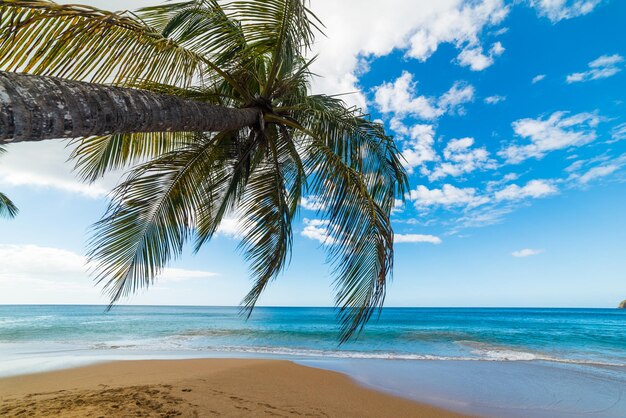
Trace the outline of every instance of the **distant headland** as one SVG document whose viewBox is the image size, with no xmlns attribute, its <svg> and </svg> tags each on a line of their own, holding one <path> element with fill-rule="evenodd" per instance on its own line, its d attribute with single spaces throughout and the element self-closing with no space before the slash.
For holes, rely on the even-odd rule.
<svg viewBox="0 0 626 418">
<path fill-rule="evenodd" d="M 624 300 L 619 304 L 618 308 L 621 309 L 626 309 L 626 300 Z"/>
</svg>

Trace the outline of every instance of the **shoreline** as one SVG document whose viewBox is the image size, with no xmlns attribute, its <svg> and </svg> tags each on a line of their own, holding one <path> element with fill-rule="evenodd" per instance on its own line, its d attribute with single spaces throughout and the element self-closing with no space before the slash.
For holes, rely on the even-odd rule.
<svg viewBox="0 0 626 418">
<path fill-rule="evenodd" d="M 47 372 L 0 378 L 0 416 L 7 417 L 56 415 L 62 417 L 125 417 L 132 416 L 155 417 L 253 416 L 294 416 L 298 415 L 328 417 L 388 417 L 459 418 L 468 416 L 381 392 L 361 385 L 345 374 L 298 364 L 287 360 L 235 359 L 190 359 L 186 360 L 132 360 L 111 362 Z"/>
</svg>

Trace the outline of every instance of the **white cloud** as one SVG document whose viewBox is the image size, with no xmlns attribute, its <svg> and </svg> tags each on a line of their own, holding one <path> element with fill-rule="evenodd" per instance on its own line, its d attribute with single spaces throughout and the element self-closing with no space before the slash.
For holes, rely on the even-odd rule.
<svg viewBox="0 0 626 418">
<path fill-rule="evenodd" d="M 435 161 L 437 157 L 434 147 L 434 129 L 432 125 L 422 124 L 417 124 L 409 128 L 401 124 L 396 123 L 396 127 L 399 131 L 408 133 L 409 137 L 403 141 L 402 150 L 403 163 L 409 174 L 413 173 L 415 168 L 422 165 L 426 162 Z"/>
<path fill-rule="evenodd" d="M 319 55 L 312 67 L 312 72 L 321 75 L 312 82 L 314 92 L 331 94 L 356 92 L 343 98 L 349 102 L 362 107 L 366 106 L 366 100 L 358 85 L 358 77 L 367 66 L 368 60 L 390 54 L 393 50 L 404 50 L 407 56 L 421 60 L 427 60 L 442 43 L 451 43 L 460 50 L 481 45 L 480 37 L 485 27 L 499 24 L 509 11 L 502 0 L 477 0 L 469 4 L 463 0 L 396 0 L 391 7 L 381 7 L 378 0 L 317 0 L 310 5 L 316 14 L 324 23 L 326 36 L 317 37 L 311 56 Z"/>
<path fill-rule="evenodd" d="M 611 142 L 616 142 L 621 140 L 626 139 L 626 123 L 624 123 L 614 127 L 611 131 Z"/>
<path fill-rule="evenodd" d="M 422 185 L 411 191 L 408 197 L 419 211 L 425 211 L 439 207 L 451 211 L 461 211 L 461 216 L 451 222 L 455 227 L 451 233 L 457 233 L 459 228 L 471 228 L 494 224 L 499 222 L 527 199 L 536 199 L 549 196 L 558 192 L 555 185 L 556 181 L 548 180 L 530 180 L 524 186 L 514 185 L 503 186 L 508 182 L 517 179 L 517 174 L 511 173 L 504 176 L 501 181 L 489 182 L 484 192 L 480 192 L 474 188 L 459 188 L 449 184 L 444 185 L 441 189 L 430 189 Z"/>
<path fill-rule="evenodd" d="M 78 180 L 72 171 L 73 162 L 68 160 L 72 150 L 66 146 L 67 142 L 60 140 L 49 140 L 34 143 L 23 142 L 25 143 L 8 144 L 6 148 L 7 152 L 0 161 L 0 184 L 11 186 L 22 186 L 61 190 L 65 192 L 77 194 L 90 198 L 100 198 L 106 196 L 114 187 L 121 173 L 111 173 L 93 184 L 86 184 Z"/>
<path fill-rule="evenodd" d="M 473 228 L 482 227 L 495 224 L 501 222 L 506 215 L 512 212 L 514 208 L 510 205 L 502 207 L 503 206 L 490 205 L 482 206 L 474 210 L 466 211 L 463 216 L 456 220 L 457 228 Z"/>
<path fill-rule="evenodd" d="M 543 253 L 543 250 L 533 249 L 525 248 L 527 249 L 524 249 L 512 252 L 511 255 L 514 257 L 523 258 L 536 255 Z"/>
<path fill-rule="evenodd" d="M 314 211 L 323 210 L 325 207 L 325 205 L 318 196 L 313 195 L 309 195 L 311 196 L 301 198 L 300 204 L 304 209 Z"/>
<path fill-rule="evenodd" d="M 533 77 L 532 82 L 532 84 L 535 84 L 545 79 L 546 77 L 546 75 L 544 74 L 540 74 Z"/>
<path fill-rule="evenodd" d="M 40 304 L 44 303 L 67 304 L 109 304 L 109 298 L 102 293 L 102 286 L 95 283 L 89 274 L 89 268 L 84 257 L 70 250 L 34 245 L 18 245 L 0 244 L 0 303 Z M 222 293 L 225 279 L 212 272 L 167 267 L 157 279 L 150 292 L 139 292 L 131 298 L 125 299 L 123 303 L 139 303 L 155 305 L 168 304 L 206 304 L 206 294 L 194 298 L 194 293 L 189 294 L 189 289 L 198 289 L 207 290 L 220 283 L 221 300 L 208 301 L 213 304 L 224 303 L 223 296 L 229 292 Z M 237 294 L 228 294 L 230 303 L 237 303 L 241 296 L 240 290 Z M 167 292 L 161 292 L 167 287 Z"/>
<path fill-rule="evenodd" d="M 595 130 L 601 119 L 596 113 L 581 113 L 569 116 L 567 112 L 560 111 L 554 113 L 547 119 L 523 119 L 516 121 L 512 124 L 514 131 L 518 136 L 528 139 L 530 143 L 523 145 L 511 145 L 501 150 L 498 154 L 506 159 L 510 163 L 518 163 L 530 158 L 541 158 L 548 152 L 565 148 L 584 145 L 595 140 L 597 136 Z"/>
<path fill-rule="evenodd" d="M 310 239 L 319 241 L 322 244 L 327 245 L 331 245 L 334 243 L 334 239 L 328 234 L 327 228 L 330 222 L 326 220 L 315 219 L 311 219 L 305 218 L 303 221 L 305 225 L 301 235 Z"/>
<path fill-rule="evenodd" d="M 460 65 L 467 66 L 476 71 L 482 70 L 493 64 L 493 57 L 501 54 L 505 50 L 499 42 L 493 45 L 488 56 L 483 53 L 483 48 L 479 39 L 479 35 L 484 27 L 498 24 L 508 15 L 508 7 L 500 0 L 484 0 L 480 2 L 466 3 L 457 2 L 458 6 L 447 10 L 434 16 L 431 21 L 424 25 L 411 36 L 409 49 L 406 55 L 423 61 L 430 57 L 437 49 L 440 43 L 451 43 L 461 50 L 458 59 Z"/>
<path fill-rule="evenodd" d="M 478 46 L 471 48 L 466 48 L 459 54 L 458 59 L 460 65 L 465 66 L 469 66 L 472 71 L 481 71 L 494 64 L 494 57 L 500 56 L 505 50 L 505 49 L 500 42 L 495 42 L 487 54 L 484 54 L 482 46 Z"/>
<path fill-rule="evenodd" d="M 544 180 L 532 180 L 522 187 L 514 184 L 508 186 L 503 189 L 496 192 L 494 196 L 497 201 L 511 200 L 509 201 L 520 200 L 528 198 L 538 198 L 547 196 L 558 192 L 558 190 L 551 182 Z"/>
<path fill-rule="evenodd" d="M 615 164 L 610 164 L 606 165 L 603 165 L 591 168 L 585 173 L 579 177 L 578 176 L 578 181 L 583 184 L 587 184 L 593 180 L 610 175 L 619 170 L 620 166 Z"/>
<path fill-rule="evenodd" d="M 610 77 L 622 71 L 621 65 L 625 59 L 617 53 L 613 55 L 604 55 L 592 61 L 588 64 L 589 70 L 582 72 L 573 73 L 567 76 L 566 79 L 567 83 L 583 82 Z"/>
<path fill-rule="evenodd" d="M 609 155 L 605 154 L 586 160 L 577 160 L 564 169 L 569 175 L 565 181 L 571 185 L 581 185 L 585 186 L 595 180 L 609 176 L 617 172 L 626 165 L 626 153 L 612 159 Z"/>
<path fill-rule="evenodd" d="M 394 234 L 394 243 L 398 244 L 401 243 L 422 243 L 441 244 L 442 240 L 439 237 L 431 235 L 413 234 Z"/>
<path fill-rule="evenodd" d="M 538 10 L 540 15 L 548 17 L 553 23 L 564 19 L 568 19 L 592 12 L 595 7 L 600 4 L 602 0 L 530 0 L 530 4 Z"/>
<path fill-rule="evenodd" d="M 444 150 L 443 154 L 445 161 L 438 164 L 432 171 L 428 173 L 429 180 L 434 181 L 447 176 L 457 177 L 464 174 L 480 169 L 496 168 L 495 161 L 489 158 L 489 153 L 484 147 L 476 148 L 472 148 L 475 139 L 467 137 L 468 138 L 454 139 L 449 141 Z"/>
<path fill-rule="evenodd" d="M 74 252 L 63 249 L 33 245 L 18 245 L 0 244 L 0 283 L 24 283 L 24 281 L 33 281 L 41 285 L 53 287 L 60 283 L 69 286 L 74 286 L 78 289 L 94 288 L 88 274 L 89 266 L 85 257 Z M 177 268 L 166 268 L 157 281 L 162 282 L 170 282 L 213 277 L 218 275 L 212 272 L 190 270 Z"/>
<path fill-rule="evenodd" d="M 466 83 L 457 81 L 453 85 L 452 87 L 439 98 L 438 103 L 439 110 L 443 113 L 447 112 L 452 113 L 463 113 L 463 104 L 472 102 L 474 99 L 475 90 L 473 86 Z"/>
<path fill-rule="evenodd" d="M 493 61 L 492 57 L 488 56 L 483 53 L 482 47 L 477 47 L 470 49 L 465 49 L 460 53 L 458 57 L 459 63 L 463 66 L 469 66 L 472 71 L 481 71 L 492 65 Z"/>
<path fill-rule="evenodd" d="M 497 189 L 506 184 L 516 180 L 521 176 L 516 173 L 507 173 L 506 175 L 502 176 L 495 180 L 488 181 L 486 187 L 486 191 L 490 193 Z"/>
<path fill-rule="evenodd" d="M 236 214 L 231 216 L 223 218 L 216 232 L 217 236 L 225 236 L 234 239 L 241 239 L 244 235 L 243 227 L 244 227 L 243 223 L 240 217 Z"/>
<path fill-rule="evenodd" d="M 391 214 L 397 214 L 402 213 L 404 212 L 405 202 L 401 199 L 394 199 L 394 205 L 391 210 Z"/>
<path fill-rule="evenodd" d="M 498 95 L 492 95 L 494 96 L 489 96 L 484 99 L 484 102 L 487 104 L 497 104 L 502 102 L 506 100 L 506 96 Z"/>
<path fill-rule="evenodd" d="M 430 189 L 420 184 L 416 189 L 410 191 L 409 196 L 410 200 L 414 202 L 415 207 L 419 209 L 435 206 L 451 207 L 455 206 L 474 207 L 487 203 L 489 199 L 483 196 L 479 196 L 475 188 L 458 188 L 450 184 L 445 184 L 439 189 Z"/>
<path fill-rule="evenodd" d="M 439 109 L 434 98 L 423 96 L 416 96 L 416 90 L 417 84 L 413 79 L 413 75 L 407 71 L 403 71 L 402 75 L 392 83 L 387 82 L 375 88 L 375 101 L 382 113 L 392 113 L 400 115 L 410 115 L 421 119 L 432 120 L 442 115 L 443 111 Z"/>
<path fill-rule="evenodd" d="M 475 91 L 474 87 L 462 82 L 455 82 L 452 87 L 438 98 L 421 95 L 417 95 L 417 84 L 414 80 L 413 75 L 407 71 L 403 71 L 400 77 L 392 82 L 387 82 L 375 87 L 375 102 L 382 113 L 393 113 L 397 119 L 406 116 L 412 116 L 424 120 L 434 120 L 447 112 L 452 113 L 462 113 L 462 105 L 473 101 Z"/>
</svg>

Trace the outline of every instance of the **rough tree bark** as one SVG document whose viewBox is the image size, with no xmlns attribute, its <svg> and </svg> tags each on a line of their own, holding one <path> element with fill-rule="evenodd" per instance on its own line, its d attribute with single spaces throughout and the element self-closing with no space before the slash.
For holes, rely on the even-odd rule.
<svg viewBox="0 0 626 418">
<path fill-rule="evenodd" d="M 49 77 L 4 72 L 0 72 L 0 143 L 43 140 L 57 138 L 70 138 L 121 133 L 179 131 L 210 132 L 238 129 L 258 123 L 261 111 L 256 108 L 233 109 L 142 90 L 114 87 Z"/>
</svg>

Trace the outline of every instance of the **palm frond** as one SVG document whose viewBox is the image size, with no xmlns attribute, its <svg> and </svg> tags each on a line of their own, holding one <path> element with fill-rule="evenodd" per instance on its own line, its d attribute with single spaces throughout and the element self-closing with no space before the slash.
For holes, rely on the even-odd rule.
<svg viewBox="0 0 626 418">
<path fill-rule="evenodd" d="M 275 83 L 283 74 L 289 74 L 294 58 L 301 58 L 312 45 L 316 30 L 320 30 L 321 23 L 302 0 L 247 0 L 245 1 L 234 1 L 225 6 L 225 10 L 235 19 L 241 22 L 243 32 L 248 43 L 257 55 L 270 55 L 270 61 L 266 77 L 266 84 L 262 91 L 262 96 L 267 96 L 273 91 Z"/>
<path fill-rule="evenodd" d="M 0 217 L 9 218 L 13 218 L 18 214 L 19 210 L 9 198 L 4 194 L 0 192 Z"/>
<path fill-rule="evenodd" d="M 159 30 L 162 35 L 195 53 L 204 57 L 206 63 L 212 71 L 201 75 L 201 79 L 204 84 L 213 85 L 225 80 L 231 88 L 248 101 L 253 97 L 241 82 L 241 77 L 230 72 L 241 72 L 244 68 L 242 55 L 247 46 L 245 37 L 238 22 L 231 19 L 225 12 L 221 4 L 214 0 L 192 0 L 178 3 L 171 3 L 139 9 L 136 13 L 143 21 Z"/>
<path fill-rule="evenodd" d="M 8 218 L 12 218 L 16 216 L 19 211 L 12 201 L 4 194 L 0 192 L 0 217 Z M 4 147 L 0 146 L 0 155 L 7 153 Z"/>
<path fill-rule="evenodd" d="M 406 172 L 400 159 L 400 153 L 392 137 L 386 134 L 382 125 L 372 121 L 357 108 L 347 108 L 341 99 L 324 95 L 313 95 L 305 97 L 298 98 L 292 110 L 292 117 L 300 123 L 310 133 L 324 142 L 327 147 L 351 168 L 368 177 L 367 184 L 372 185 L 368 189 L 378 203 L 385 207 L 389 204 L 393 205 L 395 196 L 402 198 L 408 190 L 408 182 Z"/>
<path fill-rule="evenodd" d="M 102 220 L 94 226 L 94 235 L 90 243 L 89 258 L 94 266 L 97 282 L 102 282 L 113 303 L 123 296 L 150 285 L 166 265 L 180 254 L 184 243 L 191 235 L 197 208 L 205 206 L 207 196 L 212 196 L 209 189 L 213 186 L 206 183 L 207 174 L 216 168 L 211 157 L 213 138 L 203 136 L 187 146 L 144 164 L 133 170 L 125 182 L 116 188 L 110 207 Z"/>
<path fill-rule="evenodd" d="M 207 63 L 203 57 L 160 34 L 130 14 L 104 11 L 90 6 L 74 5 L 61 5 L 45 0 L 0 0 L 0 69 L 7 71 L 16 71 L 81 80 L 86 80 L 97 83 L 110 82 L 118 85 L 139 80 L 145 80 L 183 86 L 189 85 Z"/>
<path fill-rule="evenodd" d="M 329 261 L 335 266 L 337 295 L 336 302 L 339 307 L 339 316 L 342 327 L 341 343 L 345 342 L 361 330 L 376 310 L 381 308 L 384 301 L 387 278 L 391 273 L 393 265 L 393 231 L 389 220 L 395 188 L 394 179 L 382 183 L 380 177 L 374 173 L 363 173 L 352 167 L 328 146 L 325 140 L 296 122 L 274 116 L 268 119 L 289 125 L 300 134 L 300 145 L 308 175 L 313 179 L 310 184 L 310 191 L 326 203 L 325 214 L 327 221 L 327 227 L 329 250 Z M 404 175 L 404 170 L 400 168 L 400 173 Z"/>
<path fill-rule="evenodd" d="M 214 0 L 192 0 L 175 3 L 168 3 L 156 6 L 142 8 L 137 11 L 137 15 L 150 26 L 156 28 L 162 35 L 203 56 L 208 57 L 220 68 L 232 68 L 235 63 L 234 57 L 238 56 L 247 45 L 246 39 L 239 23 L 228 16 L 225 12 L 220 3 Z"/>
<path fill-rule="evenodd" d="M 72 152 L 70 159 L 75 161 L 75 168 L 80 178 L 89 182 L 93 182 L 108 172 L 126 168 L 138 163 L 162 156 L 190 144 L 195 138 L 197 134 L 182 132 L 164 132 L 160 133 L 144 133 L 122 134 L 81 138 L 73 141 L 72 144 L 76 146 Z"/>
<path fill-rule="evenodd" d="M 270 281 L 274 279 L 286 266 L 291 253 L 292 239 L 292 221 L 297 209 L 305 176 L 304 168 L 297 153 L 293 153 L 291 148 L 293 143 L 287 129 L 280 130 L 276 127 L 272 127 L 271 135 L 279 140 L 269 143 L 268 158 L 251 177 L 245 194 L 241 200 L 239 211 L 244 221 L 241 229 L 247 232 L 241 244 L 256 282 L 242 302 L 245 309 L 250 315 L 258 299 Z"/>
<path fill-rule="evenodd" d="M 327 230 L 330 240 L 328 248 L 329 261 L 334 265 L 336 277 L 336 302 L 339 307 L 339 316 L 342 327 L 341 341 L 345 342 L 361 330 L 376 310 L 381 308 L 384 301 L 387 280 L 393 267 L 393 232 L 389 219 L 389 211 L 381 207 L 370 194 L 361 174 L 344 163 L 330 148 L 316 140 L 312 140 L 307 153 L 308 157 L 305 163 L 309 170 L 316 170 L 309 190 L 327 204 L 324 215 L 328 221 Z"/>
</svg>

